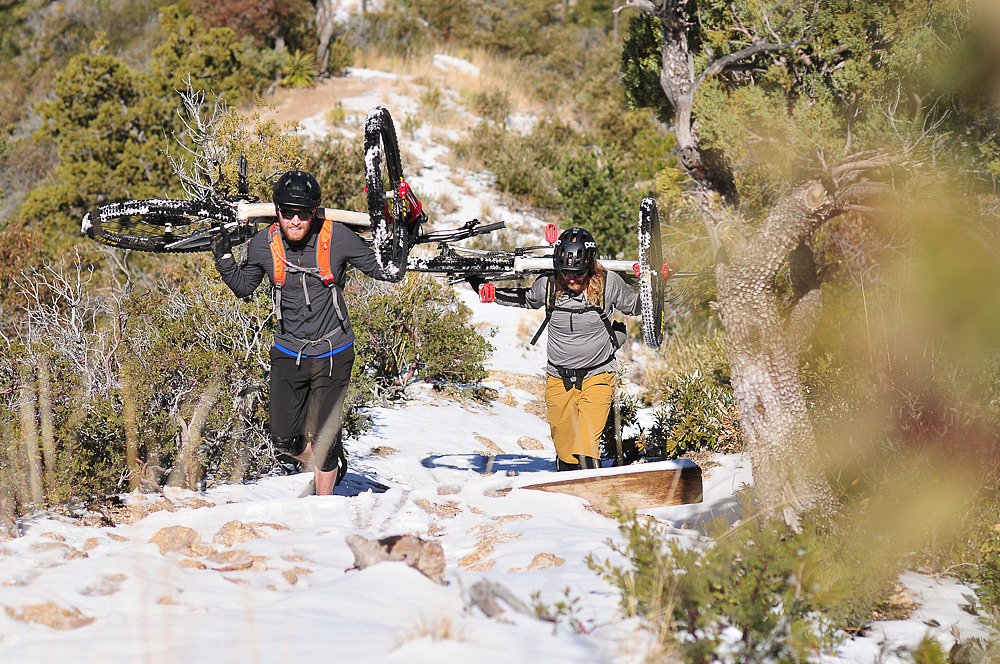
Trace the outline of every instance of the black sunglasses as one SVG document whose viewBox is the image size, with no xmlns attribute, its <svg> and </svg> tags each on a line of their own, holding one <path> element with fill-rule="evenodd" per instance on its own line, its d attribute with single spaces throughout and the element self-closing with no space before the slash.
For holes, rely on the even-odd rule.
<svg viewBox="0 0 1000 664">
<path fill-rule="evenodd" d="M 301 219 L 310 219 L 314 216 L 316 208 L 307 209 L 278 206 L 279 215 L 287 220 L 297 216 Z"/>
</svg>

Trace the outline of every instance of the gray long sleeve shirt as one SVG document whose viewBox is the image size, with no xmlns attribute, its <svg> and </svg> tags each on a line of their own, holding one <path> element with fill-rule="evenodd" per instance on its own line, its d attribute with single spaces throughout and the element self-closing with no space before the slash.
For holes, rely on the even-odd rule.
<svg viewBox="0 0 1000 664">
<path fill-rule="evenodd" d="M 305 356 L 317 356 L 352 343 L 354 337 L 342 291 L 348 263 L 372 278 L 384 280 L 373 250 L 353 231 L 341 224 L 333 223 L 330 251 L 330 268 L 335 280 L 334 286 L 327 286 L 316 276 L 287 270 L 281 294 L 281 316 L 274 340 L 275 344 L 293 353 L 301 352 Z M 256 290 L 265 275 L 274 283 L 274 262 L 270 248 L 268 227 L 256 232 L 249 242 L 247 262 L 240 266 L 232 256 L 215 261 L 224 283 L 239 297 L 246 297 Z M 287 264 L 305 268 L 317 268 L 318 224 L 302 243 L 290 244 L 283 239 Z"/>
<path fill-rule="evenodd" d="M 585 377 L 608 371 L 617 370 L 612 341 L 607 329 L 598 312 L 592 308 L 584 293 L 574 295 L 567 292 L 558 295 L 547 329 L 548 335 L 546 373 L 558 377 L 557 367 L 576 369 L 591 367 Z M 641 308 L 640 298 L 617 273 L 608 270 L 606 278 L 604 310 L 610 320 L 614 308 L 627 315 L 638 315 Z M 536 309 L 545 306 L 546 289 L 549 277 L 543 276 L 536 280 L 530 288 L 496 289 L 496 300 L 498 304 Z"/>
</svg>

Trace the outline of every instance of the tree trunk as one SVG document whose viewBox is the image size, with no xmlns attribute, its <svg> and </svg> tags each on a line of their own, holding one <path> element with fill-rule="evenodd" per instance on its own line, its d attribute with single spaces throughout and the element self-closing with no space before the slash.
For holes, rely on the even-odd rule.
<svg viewBox="0 0 1000 664">
<path fill-rule="evenodd" d="M 127 366 L 122 366 L 121 373 L 122 416 L 126 447 L 126 464 L 129 474 L 129 490 L 134 491 L 140 486 L 142 478 L 142 471 L 138 457 L 138 409 L 136 385 L 132 373 Z"/>
<path fill-rule="evenodd" d="M 692 179 L 708 237 L 712 243 L 718 299 L 717 308 L 724 327 L 725 341 L 740 420 L 751 460 L 760 509 L 770 512 L 781 510 L 790 526 L 798 528 L 797 513 L 813 508 L 833 508 L 833 493 L 819 470 L 814 437 L 799 378 L 798 355 L 822 301 L 813 283 L 804 292 L 787 326 L 780 313 L 774 278 L 791 251 L 805 242 L 833 206 L 824 187 L 812 182 L 791 192 L 773 210 L 760 228 L 750 233 L 740 213 L 735 178 L 723 154 L 701 148 L 693 113 L 695 92 L 711 70 L 707 67 L 696 77 L 695 62 L 688 40 L 688 3 L 677 0 L 630 0 L 628 4 L 659 18 L 663 31 L 659 84 L 674 110 L 673 130 L 682 167 Z M 726 65 L 717 61 L 718 71 Z"/>
<path fill-rule="evenodd" d="M 316 0 L 315 4 L 316 10 L 316 27 L 318 38 L 318 44 L 316 52 L 316 60 L 319 74 L 327 74 L 329 66 L 329 49 L 333 36 L 335 25 L 334 11 L 332 0 Z"/>
<path fill-rule="evenodd" d="M 221 381 L 213 380 L 202 393 L 192 415 L 190 423 L 185 422 L 180 414 L 176 415 L 180 425 L 181 443 L 178 459 L 168 483 L 172 486 L 182 486 L 189 489 L 195 489 L 201 479 L 202 470 L 198 452 L 201 445 L 203 432 L 211 411 L 218 399 L 221 389 Z"/>
<path fill-rule="evenodd" d="M 51 500 L 56 488 L 56 452 L 51 385 L 51 371 L 48 357 L 43 354 L 39 356 L 38 373 L 38 395 L 39 417 L 41 428 L 41 440 L 44 463 L 45 486 Z"/>
<path fill-rule="evenodd" d="M 36 417 L 36 395 L 32 385 L 33 381 L 30 370 L 23 373 L 23 381 L 21 389 L 20 423 L 20 434 L 22 450 L 22 455 L 27 471 L 28 491 L 24 496 L 25 501 L 30 500 L 38 509 L 43 503 L 43 496 L 37 422 Z"/>
<path fill-rule="evenodd" d="M 799 373 L 798 353 L 812 330 L 821 302 L 818 286 L 804 293 L 787 321 L 780 314 L 774 287 L 775 275 L 790 253 L 826 219 L 831 205 L 821 184 L 809 183 L 793 191 L 778 203 L 758 231 L 749 238 L 735 244 L 729 261 L 716 266 L 718 309 L 725 331 L 725 340 L 740 421 L 750 456 L 760 507 L 769 510 L 782 509 L 788 522 L 795 524 L 794 514 L 815 508 L 827 510 L 836 507 L 832 491 L 821 471 L 812 427 L 806 406 Z"/>
</svg>

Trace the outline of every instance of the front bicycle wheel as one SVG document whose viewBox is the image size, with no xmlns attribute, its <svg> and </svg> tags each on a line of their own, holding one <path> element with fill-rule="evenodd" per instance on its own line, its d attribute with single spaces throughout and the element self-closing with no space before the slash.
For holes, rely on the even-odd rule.
<svg viewBox="0 0 1000 664">
<path fill-rule="evenodd" d="M 198 200 L 130 200 L 112 203 L 95 208 L 84 217 L 81 230 L 88 237 L 103 244 L 131 250 L 161 253 L 190 253 L 210 250 L 210 235 L 213 225 L 235 222 L 235 209 L 230 205 Z M 234 242 L 241 238 L 233 237 Z"/>
<path fill-rule="evenodd" d="M 367 116 L 365 128 L 365 165 L 367 200 L 372 229 L 373 244 L 376 257 L 384 275 L 391 281 L 399 281 L 404 277 L 409 247 L 409 239 L 406 227 L 406 203 L 399 195 L 399 187 L 403 181 L 401 161 L 397 138 L 391 116 L 386 108 L 379 106 L 371 110 Z"/>
<path fill-rule="evenodd" d="M 662 272 L 662 257 L 660 225 L 656 200 L 648 196 L 641 201 L 638 224 L 638 234 L 639 293 L 641 305 L 642 331 L 644 340 L 649 347 L 655 349 L 662 344 L 664 333 L 664 317 L 663 302 L 665 282 Z"/>
</svg>

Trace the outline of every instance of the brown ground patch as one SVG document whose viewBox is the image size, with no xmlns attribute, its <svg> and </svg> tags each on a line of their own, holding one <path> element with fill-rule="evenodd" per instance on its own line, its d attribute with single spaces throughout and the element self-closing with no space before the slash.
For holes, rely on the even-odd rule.
<svg viewBox="0 0 1000 664">
<path fill-rule="evenodd" d="M 474 437 L 477 442 L 481 444 L 492 454 L 503 454 L 504 450 L 491 440 L 478 434 L 474 434 Z"/>
<path fill-rule="evenodd" d="M 126 575 L 120 573 L 103 575 L 97 583 L 92 584 L 81 591 L 81 594 L 89 596 L 108 596 L 117 592 L 120 588 L 121 583 L 127 579 Z"/>
<path fill-rule="evenodd" d="M 709 469 L 721 465 L 714 461 L 715 452 L 705 450 L 697 451 L 687 452 L 679 458 L 687 459 L 692 461 L 701 468 L 703 473 Z"/>
<path fill-rule="evenodd" d="M 425 499 L 415 500 L 415 504 L 428 513 L 444 518 L 453 518 L 462 512 L 461 508 L 453 500 L 443 504 L 432 503 Z"/>
<path fill-rule="evenodd" d="M 871 618 L 878 621 L 899 620 L 907 620 L 919 605 L 901 583 L 896 582 L 893 593 L 887 598 L 877 603 L 871 612 Z"/>
<path fill-rule="evenodd" d="M 522 436 L 518 439 L 517 443 L 523 450 L 544 450 L 544 445 L 540 441 L 534 438 L 526 436 Z"/>
<path fill-rule="evenodd" d="M 89 625 L 98 619 L 85 616 L 77 609 L 66 609 L 49 602 L 44 604 L 31 605 L 19 608 L 5 607 L 6 614 L 17 621 L 43 625 L 54 629 L 67 630 Z"/>
<path fill-rule="evenodd" d="M 312 573 L 312 570 L 306 568 L 297 567 L 287 570 L 283 573 L 284 578 L 291 584 L 294 585 L 298 582 L 300 576 L 304 576 Z"/>
<path fill-rule="evenodd" d="M 400 82 L 393 78 L 368 78 L 333 77 L 319 81 L 311 88 L 280 89 L 268 101 L 277 109 L 273 117 L 277 122 L 300 121 L 333 108 L 341 99 L 365 95 L 375 90 L 389 90 L 399 86 Z"/>
<path fill-rule="evenodd" d="M 566 560 L 550 553 L 538 553 L 532 560 L 527 569 L 530 570 L 546 569 L 563 565 Z"/>
<path fill-rule="evenodd" d="M 529 402 L 523 406 L 523 410 L 542 419 L 547 419 L 547 407 L 544 400 L 536 400 Z"/>
<path fill-rule="evenodd" d="M 530 376 L 498 370 L 491 370 L 485 382 L 495 381 L 500 382 L 509 388 L 513 388 L 522 390 L 534 396 L 538 399 L 544 399 L 544 383 L 541 379 Z"/>
<path fill-rule="evenodd" d="M 475 527 L 482 531 L 474 551 L 459 561 L 459 565 L 473 570 L 482 571 L 476 564 L 483 564 L 492 553 L 497 544 L 521 538 L 521 534 L 506 533 L 499 530 L 500 525 L 505 522 L 500 520 L 504 518 L 500 516 L 499 523 L 495 525 L 483 525 Z M 530 515 L 509 515 L 513 517 L 522 517 L 531 518 Z M 485 569 L 492 567 L 494 561 L 488 561 L 490 566 Z"/>
<path fill-rule="evenodd" d="M 84 552 L 67 545 L 60 542 L 38 542 L 31 545 L 31 550 L 37 552 L 55 551 L 59 552 L 63 559 L 67 560 L 79 558 L 87 558 L 88 554 Z"/>
</svg>

